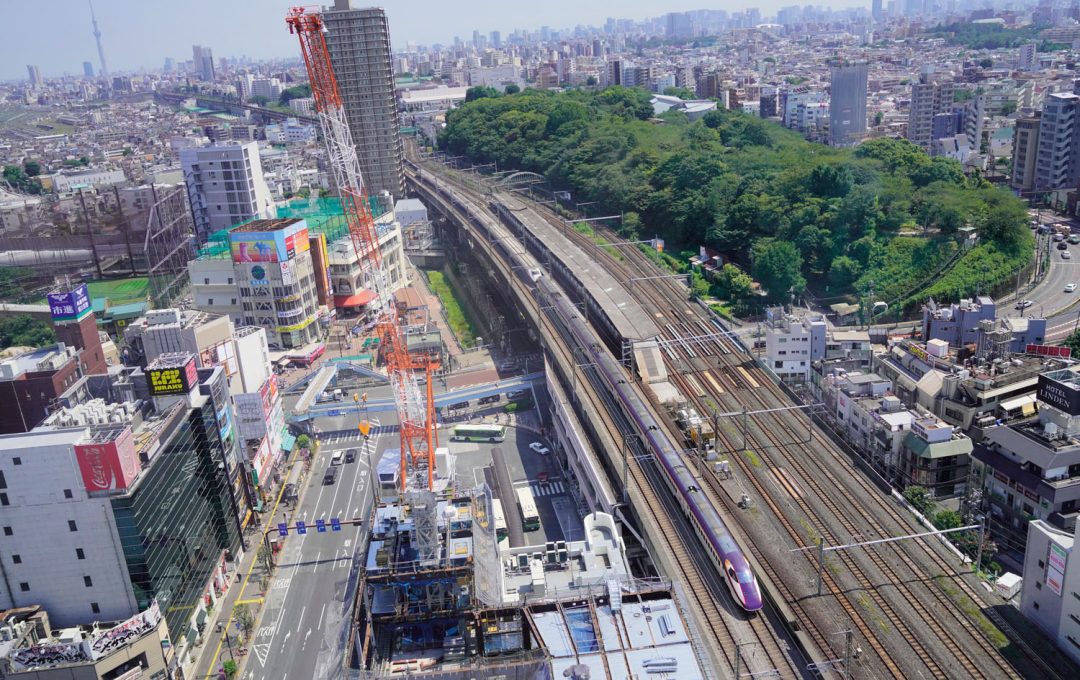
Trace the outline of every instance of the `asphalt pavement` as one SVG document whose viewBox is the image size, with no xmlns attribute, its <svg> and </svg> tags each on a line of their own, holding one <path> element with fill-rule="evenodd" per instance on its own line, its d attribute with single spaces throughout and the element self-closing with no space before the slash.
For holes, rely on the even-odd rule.
<svg viewBox="0 0 1080 680">
<path fill-rule="evenodd" d="M 297 508 L 283 517 L 280 509 L 272 524 L 287 521 L 290 529 L 282 550 L 277 556 L 277 565 L 242 676 L 243 680 L 274 680 L 288 678 L 328 680 L 344 677 L 343 660 L 351 605 L 363 556 L 359 552 L 364 546 L 367 525 L 343 525 L 338 533 L 330 527 L 330 518 L 367 520 L 370 514 L 371 497 L 368 448 L 371 453 L 370 460 L 375 461 L 383 446 L 379 431 L 365 444 L 359 440 L 323 445 L 314 461 Z M 343 463 L 335 484 L 323 485 L 324 472 L 334 451 L 349 448 L 361 449 L 354 463 Z M 296 521 L 304 521 L 309 532 L 299 536 L 295 529 Z M 320 534 L 315 527 L 317 519 L 325 520 L 326 532 Z"/>
</svg>

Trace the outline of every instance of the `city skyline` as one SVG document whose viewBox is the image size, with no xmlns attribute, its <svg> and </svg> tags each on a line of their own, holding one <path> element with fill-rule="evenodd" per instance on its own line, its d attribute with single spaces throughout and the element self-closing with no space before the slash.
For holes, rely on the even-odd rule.
<svg viewBox="0 0 1080 680">
<path fill-rule="evenodd" d="M 298 55 L 283 18 L 295 0 L 273 0 L 261 4 L 257 13 L 248 4 L 236 1 L 194 0 L 188 4 L 100 3 L 93 8 L 111 73 L 159 69 L 167 56 L 179 60 L 190 58 L 192 44 L 205 45 L 224 58 L 246 56 L 253 59 L 289 58 Z M 355 7 L 382 6 L 387 12 L 395 51 L 412 41 L 418 44 L 451 43 L 456 34 L 467 40 L 475 29 L 484 34 L 496 29 L 506 36 L 515 29 L 538 30 L 544 25 L 557 29 L 581 25 L 602 25 L 607 17 L 640 20 L 668 13 L 704 9 L 735 11 L 757 6 L 765 16 L 794 3 L 784 0 L 736 0 L 710 7 L 700 0 L 670 4 L 647 0 L 602 0 L 585 7 L 567 0 L 555 0 L 542 6 L 516 6 L 476 7 L 476 12 L 462 11 L 462 7 L 426 0 L 415 2 L 354 3 Z M 26 64 L 37 64 L 45 78 L 81 75 L 83 61 L 98 62 L 89 6 L 81 0 L 56 0 L 47 21 L 42 21 L 40 5 L 14 4 L 6 9 L 10 25 L 21 27 L 7 36 L 1 52 L 0 80 L 26 80 Z M 871 6 L 864 0 L 841 0 L 830 4 L 832 10 Z M 208 16 L 216 17 L 213 23 L 206 22 Z"/>
</svg>

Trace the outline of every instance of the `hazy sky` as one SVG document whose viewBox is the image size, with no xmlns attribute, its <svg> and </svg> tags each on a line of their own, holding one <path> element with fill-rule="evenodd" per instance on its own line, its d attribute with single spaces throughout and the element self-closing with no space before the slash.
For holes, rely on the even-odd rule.
<svg viewBox="0 0 1080 680">
<path fill-rule="evenodd" d="M 95 9 L 110 71 L 161 67 L 166 56 L 181 60 L 191 59 L 191 44 L 210 46 L 216 58 L 245 55 L 256 58 L 297 55 L 297 47 L 282 20 L 289 5 L 304 4 L 302 0 L 97 0 Z M 737 10 L 755 6 L 770 14 L 779 6 L 804 3 L 791 0 L 689 0 L 542 0 L 535 2 L 516 0 L 485 1 L 457 0 L 389 0 L 382 4 L 388 12 L 394 47 L 404 46 L 407 41 L 449 43 L 456 34 L 469 39 L 474 28 L 482 31 L 501 30 L 504 36 L 516 28 L 536 30 L 543 25 L 559 28 L 583 24 L 601 25 L 606 17 L 641 19 L 669 12 L 703 8 Z M 87 0 L 2 0 L 4 30 L 0 39 L 0 80 L 27 78 L 26 64 L 37 64 L 45 77 L 82 73 L 82 61 L 91 61 L 99 69 Z M 833 7 L 869 6 L 871 0 L 839 0 L 825 3 Z M 371 6 L 363 0 L 353 0 L 354 6 Z"/>
</svg>

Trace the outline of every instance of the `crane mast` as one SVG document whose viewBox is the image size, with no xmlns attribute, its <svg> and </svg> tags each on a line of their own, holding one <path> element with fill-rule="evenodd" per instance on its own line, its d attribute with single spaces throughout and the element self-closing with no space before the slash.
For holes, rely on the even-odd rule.
<svg viewBox="0 0 1080 680">
<path fill-rule="evenodd" d="M 348 124 L 325 36 L 326 28 L 321 12 L 316 9 L 297 7 L 290 9 L 286 19 L 290 32 L 298 36 L 326 149 L 353 245 L 366 280 L 375 295 L 373 304 L 380 305 L 376 328 L 381 341 L 380 350 L 386 362 L 398 412 L 401 449 L 401 490 L 405 491 L 410 480 L 419 488 L 432 489 L 434 484 L 434 452 L 437 445 L 432 379 L 433 359 L 427 355 L 417 356 L 410 354 L 404 333 L 398 321 L 397 313 L 378 242 L 378 235 L 371 207 L 363 183 L 358 155 Z M 423 371 L 427 380 L 422 392 L 416 371 Z"/>
</svg>

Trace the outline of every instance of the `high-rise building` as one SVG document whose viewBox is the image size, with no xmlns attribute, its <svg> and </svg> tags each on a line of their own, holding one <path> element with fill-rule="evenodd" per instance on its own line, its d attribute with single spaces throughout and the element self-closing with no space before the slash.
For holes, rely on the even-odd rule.
<svg viewBox="0 0 1080 680">
<path fill-rule="evenodd" d="M 1037 48 L 1037 44 L 1034 40 L 1020 46 L 1018 52 L 1017 69 L 1024 71 L 1036 71 L 1039 67 L 1039 62 Z"/>
<path fill-rule="evenodd" d="M 8 489 L 17 489 L 21 501 L 0 506 L 0 520 L 5 527 L 4 570 L 13 586 L 0 592 L 0 609 L 37 604 L 46 605 L 55 624 L 66 627 L 101 620 L 120 620 L 144 610 L 156 599 L 167 618 L 180 659 L 190 656 L 193 638 L 185 633 L 201 621 L 226 582 L 223 557 L 240 549 L 240 522 L 227 480 L 218 398 L 209 388 L 224 385 L 223 369 L 197 369 L 192 355 L 167 355 L 141 373 L 133 371 L 109 390 L 127 394 L 123 401 L 88 400 L 56 411 L 39 427 L 28 433 L 0 437 L 0 464 Z"/>
<path fill-rule="evenodd" d="M 93 34 L 95 38 L 97 49 L 99 55 L 100 69 L 100 75 L 103 77 L 108 77 L 108 72 L 101 37 L 101 31 L 99 30 L 93 10 L 93 6 L 91 1 L 90 6 L 92 20 Z"/>
<path fill-rule="evenodd" d="M 89 78 L 94 78 L 94 69 L 92 63 L 88 61 L 84 61 L 83 63 L 84 77 Z"/>
<path fill-rule="evenodd" d="M 501 49 L 502 45 L 501 35 L 500 31 L 496 30 L 490 32 L 490 42 L 491 46 L 495 49 Z"/>
<path fill-rule="evenodd" d="M 193 53 L 193 66 L 194 74 L 201 80 L 209 82 L 213 81 L 215 76 L 215 72 L 212 52 L 211 48 L 197 45 L 193 45 L 192 49 Z"/>
<path fill-rule="evenodd" d="M 953 107 L 954 83 L 936 74 L 930 69 L 924 69 L 917 82 L 912 84 L 912 92 L 906 138 L 920 147 L 925 151 L 930 152 L 934 138 L 934 118 L 939 114 L 950 113 Z"/>
<path fill-rule="evenodd" d="M 273 202 L 263 176 L 257 142 L 240 143 L 230 142 L 180 150 L 180 158 L 196 228 L 196 234 L 201 243 L 209 234 L 257 217 L 269 218 Z"/>
<path fill-rule="evenodd" d="M 1028 192 L 1034 189 L 1041 112 L 1035 112 L 1030 116 L 1022 116 L 1017 118 L 1014 128 L 1012 165 L 1011 170 L 1010 186 L 1022 192 Z"/>
<path fill-rule="evenodd" d="M 880 22 L 883 18 L 882 0 L 872 0 L 872 13 L 871 11 L 872 19 L 876 22 Z"/>
<path fill-rule="evenodd" d="M 40 88 L 44 86 L 44 82 L 39 69 L 38 65 L 27 65 L 28 79 L 32 88 Z"/>
<path fill-rule="evenodd" d="M 693 24 L 690 13 L 683 13 L 673 12 L 666 15 L 665 37 L 669 40 L 685 40 L 693 37 Z"/>
<path fill-rule="evenodd" d="M 1080 113 L 1080 96 L 1074 93 L 1051 93 L 1045 97 L 1039 128 L 1034 186 L 1035 190 L 1052 190 L 1074 187 L 1080 174 L 1080 164 L 1077 159 L 1080 154 L 1080 132 L 1077 128 L 1076 118 Z"/>
<path fill-rule="evenodd" d="M 829 111 L 829 140 L 831 146 L 850 146 L 858 142 L 866 132 L 866 118 L 868 62 L 864 60 L 838 60 L 829 61 L 831 72 L 831 99 Z"/>
<path fill-rule="evenodd" d="M 366 193 L 371 196 L 386 190 L 396 198 L 404 198 L 404 157 L 392 64 L 389 27 L 384 10 L 379 8 L 353 9 L 351 0 L 335 0 L 333 8 L 323 14 L 327 29 L 326 39 L 353 140 L 357 148 Z"/>
</svg>

